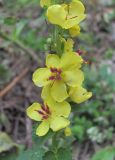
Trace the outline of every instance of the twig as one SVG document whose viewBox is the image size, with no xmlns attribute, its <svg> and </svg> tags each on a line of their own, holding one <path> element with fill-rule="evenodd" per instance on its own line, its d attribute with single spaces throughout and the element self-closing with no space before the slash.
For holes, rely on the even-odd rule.
<svg viewBox="0 0 115 160">
<path fill-rule="evenodd" d="M 83 151 L 81 155 L 81 159 L 83 159 L 83 158 L 88 156 L 88 149 L 90 144 L 88 143 L 90 142 L 86 142 L 86 143 L 83 149 L 82 148 Z M 87 159 L 87 158 L 86 157 L 86 159 Z"/>
<path fill-rule="evenodd" d="M 27 143 L 27 147 L 30 148 L 32 147 L 32 122 L 27 116 L 26 118 L 26 137 Z"/>
<path fill-rule="evenodd" d="M 19 114 L 15 121 L 15 123 L 14 127 L 15 125 L 13 133 L 16 141 L 16 139 L 17 139 L 19 131 L 18 133 L 19 124 L 20 116 Z"/>
<path fill-rule="evenodd" d="M 29 48 L 22 43 L 21 41 L 13 39 L 13 38 L 0 31 L 0 35 L 2 38 L 10 41 L 16 45 L 20 48 L 25 52 L 29 54 L 32 58 L 32 59 L 38 63 L 40 64 L 38 65 L 42 65 L 42 63 L 40 59 L 38 59 L 38 57 L 35 53 L 31 48 Z"/>
<path fill-rule="evenodd" d="M 12 82 L 5 87 L 1 92 L 0 90 L 0 97 L 2 97 L 8 93 L 21 79 L 26 75 L 29 70 L 29 68 L 25 68 L 21 73 L 21 74 L 14 78 Z"/>
</svg>

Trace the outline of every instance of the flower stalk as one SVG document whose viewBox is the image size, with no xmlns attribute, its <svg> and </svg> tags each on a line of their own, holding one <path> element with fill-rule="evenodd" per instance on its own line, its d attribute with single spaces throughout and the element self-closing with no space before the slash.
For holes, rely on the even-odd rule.
<svg viewBox="0 0 115 160">
<path fill-rule="evenodd" d="M 92 95 L 92 93 L 87 91 L 83 86 L 84 78 L 84 74 L 82 70 L 82 66 L 84 65 L 84 61 L 82 57 L 79 53 L 75 52 L 73 46 L 74 44 L 73 37 L 77 37 L 80 33 L 80 23 L 86 18 L 85 12 L 85 8 L 80 0 L 70 0 L 66 1 L 62 0 L 63 1 L 55 0 L 40 0 L 41 7 L 47 7 L 46 13 L 46 17 L 48 22 L 54 26 L 51 43 L 52 41 L 51 48 L 54 54 L 50 53 L 46 55 L 46 67 L 36 69 L 34 73 L 32 78 L 34 83 L 37 87 L 42 87 L 42 91 L 41 96 L 43 100 L 43 104 L 39 104 L 38 102 L 33 103 L 27 110 L 27 115 L 32 119 L 36 121 L 41 121 L 41 122 L 36 131 L 37 136 L 43 136 L 48 133 L 50 129 L 56 133 L 52 140 L 52 145 L 55 155 L 57 155 L 57 137 L 58 131 L 62 131 L 67 136 L 71 135 L 70 123 L 69 116 L 71 112 L 71 101 L 78 104 L 83 102 L 89 99 Z"/>
</svg>

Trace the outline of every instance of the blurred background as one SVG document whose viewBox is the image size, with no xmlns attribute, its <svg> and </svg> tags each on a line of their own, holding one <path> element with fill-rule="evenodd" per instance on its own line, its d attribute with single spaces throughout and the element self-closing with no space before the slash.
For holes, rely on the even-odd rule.
<svg viewBox="0 0 115 160">
<path fill-rule="evenodd" d="M 31 0 L 0 0 L 0 160 L 16 160 L 17 152 L 32 147 L 32 124 L 31 120 L 27 118 L 25 111 L 30 104 L 36 101 L 40 101 L 40 88 L 35 87 L 31 79 L 33 71 L 37 68 L 44 65 L 44 61 L 45 53 L 48 49 L 46 45 L 49 29 L 50 28 L 45 19 L 44 12 L 39 6 L 39 1 L 37 0 L 29 1 Z M 91 63 L 85 65 L 83 68 L 85 75 L 85 85 L 89 91 L 93 91 L 93 97 L 88 101 L 79 105 L 75 105 L 75 114 L 72 120 L 72 128 L 74 140 L 73 147 L 73 152 L 74 160 L 114 160 L 115 152 L 113 148 L 115 145 L 115 0 L 82 0 L 86 7 L 87 18 L 81 25 L 81 33 L 77 39 L 75 39 L 75 47 L 76 51 L 79 49 L 83 51 L 85 59 Z M 98 158 L 105 155 L 105 158 Z"/>
</svg>

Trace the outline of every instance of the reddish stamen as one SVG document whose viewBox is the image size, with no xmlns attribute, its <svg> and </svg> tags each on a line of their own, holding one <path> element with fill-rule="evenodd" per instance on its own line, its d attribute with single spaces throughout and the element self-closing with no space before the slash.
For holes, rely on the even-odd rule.
<svg viewBox="0 0 115 160">
<path fill-rule="evenodd" d="M 51 113 L 48 106 L 46 104 L 46 111 L 48 114 L 52 114 Z"/>
<path fill-rule="evenodd" d="M 61 79 L 60 75 L 57 75 L 56 78 L 56 80 L 61 80 Z"/>
<path fill-rule="evenodd" d="M 45 115 L 43 114 L 45 113 L 40 110 L 38 110 L 38 113 L 42 115 Z"/>
<path fill-rule="evenodd" d="M 49 80 L 55 80 L 55 76 L 51 76 L 50 75 Z"/>
<path fill-rule="evenodd" d="M 48 119 L 48 116 L 46 115 L 45 114 L 42 118 L 42 120 L 47 119 Z"/>
<path fill-rule="evenodd" d="M 77 53 L 80 55 L 84 54 L 83 53 L 83 51 L 79 49 L 78 48 Z"/>
<path fill-rule="evenodd" d="M 44 105 L 41 106 L 43 111 L 45 111 L 46 110 Z"/>
<path fill-rule="evenodd" d="M 57 72 L 57 68 L 51 68 L 53 67 L 50 68 L 51 72 Z"/>
<path fill-rule="evenodd" d="M 48 106 L 44 104 L 45 105 L 42 105 L 40 110 L 34 110 L 36 111 L 42 116 L 42 120 L 47 119 L 48 119 L 51 114 L 50 110 Z"/>
<path fill-rule="evenodd" d="M 48 80 L 61 80 L 61 75 L 60 75 L 62 71 L 61 69 L 53 68 L 51 66 L 50 70 L 52 73 L 52 74 L 49 78 Z"/>
<path fill-rule="evenodd" d="M 60 69 L 58 69 L 58 73 L 61 74 L 62 70 Z"/>
</svg>

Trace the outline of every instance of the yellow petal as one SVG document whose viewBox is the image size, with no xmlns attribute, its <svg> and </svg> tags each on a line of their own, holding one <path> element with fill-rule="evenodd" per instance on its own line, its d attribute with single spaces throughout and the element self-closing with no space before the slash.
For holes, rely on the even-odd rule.
<svg viewBox="0 0 115 160">
<path fill-rule="evenodd" d="M 36 85 L 40 87 L 44 86 L 50 83 L 50 81 L 48 81 L 48 79 L 51 75 L 51 73 L 49 69 L 47 68 L 40 68 L 36 70 L 33 74 L 33 81 L 35 84 Z"/>
<path fill-rule="evenodd" d="M 38 103 L 34 103 L 29 107 L 28 107 L 26 111 L 28 116 L 29 117 L 34 120 L 37 121 L 41 121 L 42 117 L 41 116 L 37 111 L 41 109 L 41 105 Z"/>
<path fill-rule="evenodd" d="M 83 3 L 77 0 L 73 0 L 68 6 L 67 4 L 65 8 L 65 5 L 64 7 L 66 11 L 67 16 L 67 20 L 62 25 L 63 28 L 68 29 L 78 24 L 82 21 L 83 21 L 84 18 L 85 20 L 86 15 L 84 14 L 85 8 L 83 4 L 81 4 Z"/>
<path fill-rule="evenodd" d="M 36 135 L 40 136 L 44 136 L 46 133 L 47 135 L 47 133 L 49 130 L 49 121 L 45 120 L 38 126 L 38 127 L 36 131 Z"/>
<path fill-rule="evenodd" d="M 65 54 L 67 52 L 72 52 L 73 51 L 73 47 L 74 41 L 73 40 L 69 38 L 68 40 L 67 38 L 67 42 L 65 39 L 64 44 L 64 50 Z"/>
<path fill-rule="evenodd" d="M 43 87 L 42 91 L 41 96 L 43 100 L 47 101 L 47 99 L 48 99 L 52 96 L 50 94 L 51 90 L 50 92 L 51 87 L 50 83 L 49 85 Z"/>
<path fill-rule="evenodd" d="M 69 5 L 64 4 L 60 5 L 56 4 L 58 5 L 53 5 L 48 8 L 47 13 L 48 20 L 53 24 L 55 24 L 59 25 L 63 28 L 68 29 L 78 24 L 85 18 L 85 14 L 84 13 L 85 9 L 83 5 L 80 1 L 74 1 L 76 0 L 72 1 Z"/>
<path fill-rule="evenodd" d="M 76 16 L 76 18 L 71 19 L 71 18 L 66 21 L 65 20 L 65 24 L 64 22 L 62 28 L 68 29 L 78 24 L 85 19 L 86 16 L 83 14 L 82 15 Z"/>
<path fill-rule="evenodd" d="M 48 68 L 53 67 L 57 67 L 55 68 L 59 67 L 60 60 L 59 57 L 55 54 L 48 54 L 46 58 L 46 65 Z"/>
<path fill-rule="evenodd" d="M 68 127 L 66 127 L 64 131 L 65 136 L 71 136 L 72 134 L 71 129 Z"/>
<path fill-rule="evenodd" d="M 63 76 L 63 79 L 65 82 L 66 83 L 70 86 L 74 87 L 82 84 L 82 83 L 84 79 L 84 75 L 82 71 L 78 69 L 74 69 L 76 70 L 68 70 L 64 72 L 63 73 L 62 78 Z"/>
<path fill-rule="evenodd" d="M 58 115 L 62 116 L 67 118 L 69 115 L 71 111 L 71 107 L 69 103 L 65 101 L 63 102 L 62 102 L 55 106 L 57 114 Z"/>
<path fill-rule="evenodd" d="M 71 52 L 63 54 L 61 58 L 61 60 L 60 64 L 61 62 L 60 66 L 61 66 L 63 70 L 73 69 L 76 68 L 80 68 L 82 63 L 83 63 L 83 61 L 82 57 L 77 54 L 74 52 Z"/>
<path fill-rule="evenodd" d="M 50 123 L 50 128 L 55 132 L 66 127 L 70 124 L 70 121 L 62 117 L 56 117 L 53 119 L 52 120 Z"/>
<path fill-rule="evenodd" d="M 80 0 L 72 0 L 70 9 L 70 13 L 73 13 L 74 11 L 74 15 L 78 14 L 79 16 L 80 13 L 84 13 L 85 12 L 85 8 L 83 4 Z M 77 7 L 77 11 L 76 9 Z"/>
<path fill-rule="evenodd" d="M 78 25 L 71 27 L 69 30 L 69 32 L 72 37 L 75 37 L 79 35 L 80 33 L 80 29 L 79 25 Z"/>
<path fill-rule="evenodd" d="M 53 98 L 52 100 L 51 98 L 47 100 L 48 107 L 49 105 L 52 110 L 52 116 L 55 116 L 53 117 L 58 116 L 62 116 L 67 118 L 69 115 L 71 111 L 71 107 L 69 103 L 65 101 L 61 102 L 56 102 Z"/>
<path fill-rule="evenodd" d="M 60 25 L 62 24 L 66 16 L 66 13 L 63 7 L 62 6 L 57 4 L 58 5 L 53 5 L 48 8 L 47 13 L 48 21 L 49 19 L 50 23 Z"/>
<path fill-rule="evenodd" d="M 51 85 L 48 85 L 44 87 L 42 91 L 42 99 L 44 99 L 46 104 L 50 107 L 50 109 L 52 112 L 53 116 L 58 116 L 56 115 L 60 116 L 59 115 L 64 117 L 68 117 L 70 113 L 71 109 L 71 107 L 69 103 L 65 101 L 61 102 L 56 102 L 51 95 L 50 92 Z"/>
<path fill-rule="evenodd" d="M 63 101 L 68 97 L 66 85 L 61 81 L 55 81 L 52 86 L 51 89 L 51 95 L 54 99 L 55 101 L 62 102 Z"/>
<path fill-rule="evenodd" d="M 92 96 L 92 92 L 87 92 L 87 90 L 80 86 L 74 88 L 72 87 L 70 90 L 70 96 L 71 100 L 79 104 L 80 103 L 81 103 L 87 100 Z"/>
</svg>

